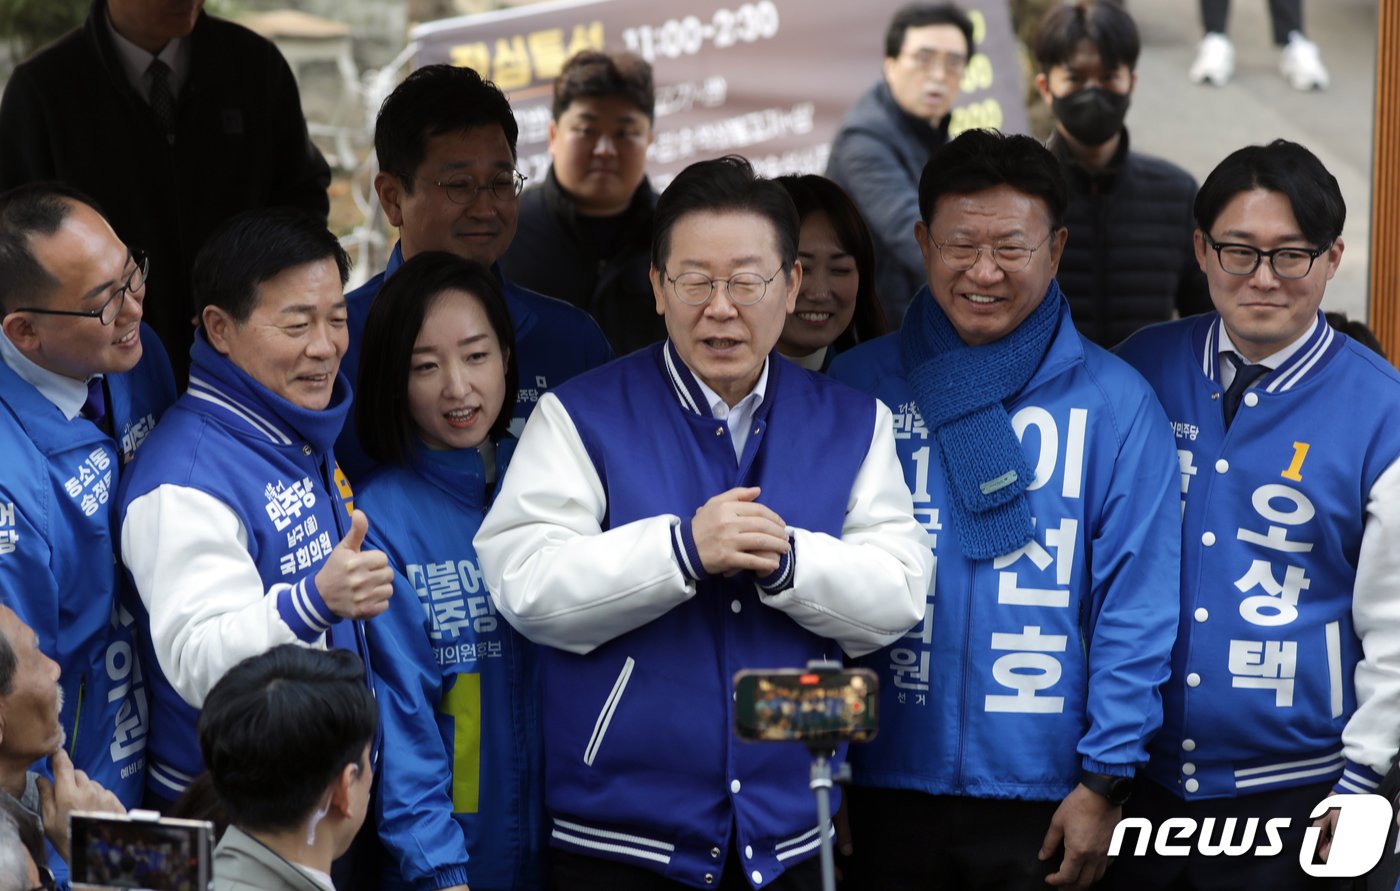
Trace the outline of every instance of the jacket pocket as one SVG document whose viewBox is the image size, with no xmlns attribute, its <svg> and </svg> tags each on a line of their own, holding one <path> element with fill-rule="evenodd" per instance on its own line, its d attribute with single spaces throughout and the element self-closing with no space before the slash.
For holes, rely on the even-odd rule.
<svg viewBox="0 0 1400 891">
<path fill-rule="evenodd" d="M 585 765 L 592 766 L 634 669 L 635 661 L 632 657 L 627 657 L 621 670 L 598 716 L 584 753 L 583 760 Z"/>
</svg>

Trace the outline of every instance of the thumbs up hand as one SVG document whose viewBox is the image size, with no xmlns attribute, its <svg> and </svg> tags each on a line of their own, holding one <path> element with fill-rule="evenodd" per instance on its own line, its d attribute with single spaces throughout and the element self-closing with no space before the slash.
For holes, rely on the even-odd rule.
<svg viewBox="0 0 1400 891">
<path fill-rule="evenodd" d="M 327 607 L 337 616 L 354 619 L 369 618 L 384 612 L 392 595 L 393 572 L 384 553 L 376 550 L 361 551 L 368 528 L 368 518 L 362 511 L 354 510 L 350 530 L 332 551 L 330 556 L 315 576 L 315 584 Z"/>
</svg>

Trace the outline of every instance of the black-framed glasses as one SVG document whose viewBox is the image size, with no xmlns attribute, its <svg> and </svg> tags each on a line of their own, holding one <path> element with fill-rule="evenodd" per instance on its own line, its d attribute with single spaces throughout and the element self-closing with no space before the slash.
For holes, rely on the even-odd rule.
<svg viewBox="0 0 1400 891">
<path fill-rule="evenodd" d="M 1234 243 L 1218 243 L 1207 233 L 1202 233 L 1208 244 L 1216 252 L 1219 264 L 1224 271 L 1232 275 L 1249 276 L 1256 271 L 1262 259 L 1267 258 L 1274 274 L 1281 279 L 1301 279 L 1308 275 L 1317 257 L 1330 250 L 1332 242 L 1316 249 L 1293 247 L 1283 247 L 1265 251 L 1246 244 Z"/>
<path fill-rule="evenodd" d="M 129 250 L 129 261 L 135 266 L 123 283 L 113 291 L 100 307 L 94 310 L 64 310 L 30 307 L 21 307 L 14 310 L 39 314 L 69 316 L 98 319 L 103 326 L 111 325 L 120 314 L 128 294 L 143 287 L 146 282 L 149 270 L 149 258 L 143 250 Z"/>
<path fill-rule="evenodd" d="M 930 242 L 938 249 L 940 258 L 944 264 L 954 271 L 967 271 L 977 264 L 984 249 L 988 250 L 994 262 L 1004 273 L 1016 273 L 1022 271 L 1029 265 L 1033 255 L 1053 235 L 1053 228 L 1048 234 L 1033 246 L 1016 244 L 982 245 L 948 242 L 939 243 L 930 233 Z"/>
<path fill-rule="evenodd" d="M 455 203 L 464 205 L 473 203 L 482 191 L 487 191 L 499 202 L 509 202 L 520 195 L 528 178 L 517 170 L 503 171 L 496 174 L 485 184 L 478 184 L 473 177 L 465 177 L 458 179 L 432 181 L 432 184 L 444 190 L 448 198 Z"/>
<path fill-rule="evenodd" d="M 747 272 L 738 273 L 727 278 L 714 278 L 699 272 L 687 272 L 675 277 L 667 276 L 663 270 L 662 275 L 671 285 L 678 299 L 686 305 L 699 306 L 707 304 L 712 298 L 718 285 L 725 282 L 730 301 L 736 305 L 747 306 L 755 304 L 762 300 L 769 284 L 784 271 L 781 266 L 774 274 L 766 278 L 757 273 Z"/>
</svg>

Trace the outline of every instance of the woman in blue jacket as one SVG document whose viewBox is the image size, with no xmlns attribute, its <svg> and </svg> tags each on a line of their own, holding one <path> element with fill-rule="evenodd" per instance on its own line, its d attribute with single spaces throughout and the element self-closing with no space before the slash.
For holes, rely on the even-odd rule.
<svg viewBox="0 0 1400 891">
<path fill-rule="evenodd" d="M 357 392 L 356 422 L 365 452 L 380 466 L 355 494 L 358 505 L 371 517 L 370 544 L 386 552 L 397 576 L 389 610 L 374 621 L 369 638 L 383 731 L 375 812 L 387 856 L 382 889 L 537 889 L 543 886 L 541 763 L 534 659 L 529 644 L 498 616 L 483 582 L 472 542 L 513 443 L 506 433 L 517 389 L 513 326 L 498 282 L 486 268 L 446 253 L 428 252 L 409 259 L 378 295 L 367 321 Z"/>
<path fill-rule="evenodd" d="M 794 311 L 789 314 L 776 348 L 781 355 L 810 370 L 826 372 L 834 355 L 887 333 L 885 315 L 876 294 L 875 255 L 871 234 L 854 202 L 838 184 L 824 177 L 810 174 L 777 177 L 776 181 L 788 191 L 800 216 L 799 256 L 804 275 Z"/>
</svg>

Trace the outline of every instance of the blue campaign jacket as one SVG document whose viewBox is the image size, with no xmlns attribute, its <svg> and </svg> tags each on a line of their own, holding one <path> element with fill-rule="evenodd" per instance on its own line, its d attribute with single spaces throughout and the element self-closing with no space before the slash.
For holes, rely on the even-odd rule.
<svg viewBox="0 0 1400 891">
<path fill-rule="evenodd" d="M 751 574 L 700 580 L 695 595 L 659 617 L 582 655 L 548 647 L 541 648 L 546 784 L 554 845 L 588 856 L 615 859 L 665 874 L 670 880 L 699 887 L 723 867 L 735 825 L 744 868 L 770 883 L 788 866 L 813 856 L 820 841 L 814 798 L 808 784 L 811 757 L 798 744 L 754 744 L 736 740 L 730 684 L 734 673 L 745 668 L 805 665 L 810 659 L 842 659 L 840 645 L 803 628 L 781 611 L 763 607 Z M 667 341 L 635 352 L 556 390 L 605 489 L 604 533 L 658 515 L 689 517 L 712 496 L 738 486 L 761 486 L 764 502 L 790 525 L 841 538 L 851 490 L 870 448 L 877 408 L 874 400 L 770 354 L 767 389 L 739 462 L 723 423 L 688 406 L 708 404 Z"/>
<path fill-rule="evenodd" d="M 168 358 L 153 330 L 141 325 L 143 359 L 129 372 L 105 376 L 109 414 L 116 435 L 112 437 L 81 416 L 70 421 L 44 396 L 0 361 L 0 544 L 0 597 L 38 634 L 40 649 L 60 664 L 64 703 L 60 718 L 74 765 L 117 795 L 127 808 L 140 805 L 148 730 L 147 692 L 134 650 L 133 615 L 123 606 L 126 580 L 117 563 L 116 491 L 120 476 L 177 394 Z"/>
<path fill-rule="evenodd" d="M 332 615 L 315 588 L 315 574 L 348 529 L 351 492 L 336 466 L 331 446 L 350 405 L 351 393 L 344 376 L 338 377 L 329 407 L 321 412 L 302 409 L 270 392 L 209 345 L 202 330 L 195 335 L 189 388 L 168 413 L 122 481 L 119 513 L 124 522 L 131 502 L 165 484 L 191 488 L 214 497 L 234 511 L 247 534 L 246 546 L 266 588 L 281 581 L 288 585 L 279 592 L 278 614 L 299 639 L 310 643 L 329 631 L 332 643 L 365 654 L 359 622 L 342 622 Z M 146 662 L 152 694 L 148 787 L 159 798 L 175 799 L 203 768 L 195 728 L 198 711 L 185 702 L 167 679 L 147 640 Z M 148 638 L 149 613 L 138 603 L 138 622 Z M 179 591 L 159 591 L 152 596 L 181 596 Z"/>
<path fill-rule="evenodd" d="M 1183 526 L 1180 621 L 1162 731 L 1152 743 L 1149 775 L 1186 799 L 1236 796 L 1331 780 L 1344 792 L 1373 792 L 1395 748 L 1396 716 L 1378 716 L 1377 739 L 1351 739 L 1365 655 L 1385 662 L 1396 647 L 1379 645 L 1379 637 L 1396 633 L 1389 617 L 1363 651 L 1357 632 L 1364 597 L 1393 602 L 1395 591 L 1364 591 L 1355 586 L 1368 500 L 1380 475 L 1400 459 L 1400 374 L 1380 357 L 1331 329 L 1322 316 L 1300 350 L 1247 391 L 1228 432 L 1223 423 L 1219 369 L 1220 316 L 1214 313 L 1144 329 L 1120 346 L 1119 352 L 1155 386 L 1175 430 L 1180 465 Z M 1357 761 L 1361 752 L 1374 753 L 1370 765 Z"/>
<path fill-rule="evenodd" d="M 506 280 L 498 265 L 491 267 L 502 286 L 515 331 L 519 386 L 510 433 L 518 438 L 530 413 L 542 394 L 578 374 L 608 362 L 614 354 L 596 322 L 586 312 L 563 301 L 544 296 Z M 387 278 L 393 275 L 404 262 L 401 244 L 396 244 L 384 271 L 347 295 L 349 344 L 340 368 L 353 386 L 357 379 L 362 341 L 370 308 Z M 349 415 L 334 449 L 344 471 L 352 482 L 362 481 L 374 465 L 359 443 L 354 412 Z"/>
<path fill-rule="evenodd" d="M 1160 685 L 1166 680 L 1175 625 L 1179 547 L 1176 467 L 1167 420 L 1148 386 L 1130 368 L 1077 333 L 1062 302 L 1057 332 L 1028 384 L 1005 403 L 1036 479 L 1027 494 L 1037 529 L 1032 543 L 1002 558 L 972 561 L 963 555 L 954 525 L 945 521 L 949 496 L 932 431 L 925 429 L 903 373 L 898 332 L 855 348 L 835 360 L 832 375 L 882 399 L 893 411 L 899 452 L 918 518 L 935 537 L 936 570 L 924 622 L 900 641 L 861 660 L 881 677 L 880 729 L 875 741 L 852 749 L 853 778 L 861 785 L 903 788 L 941 795 L 1057 801 L 1073 790 L 1082 770 L 1125 776 L 1147 761 L 1146 744 L 1161 723 Z M 915 299 L 932 299 L 925 287 Z"/>
<path fill-rule="evenodd" d="M 380 889 L 417 888 L 426 891 L 466 883 L 476 891 L 536 891 L 544 886 L 543 773 L 536 648 L 498 616 L 482 578 L 472 541 L 486 510 L 486 487 L 478 451 L 419 451 L 413 467 L 380 467 L 356 490 L 357 505 L 371 517 L 368 545 L 386 552 L 396 573 L 395 592 L 387 612 L 373 620 L 369 634 L 386 756 L 380 763 L 377 808 L 380 835 L 391 856 Z M 497 448 L 497 475 L 504 473 L 510 439 Z"/>
</svg>

